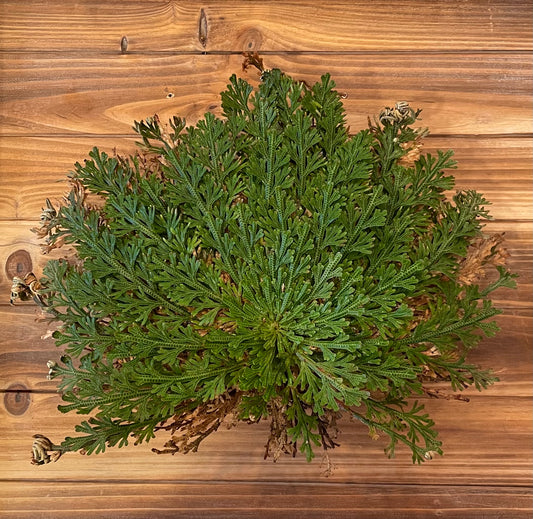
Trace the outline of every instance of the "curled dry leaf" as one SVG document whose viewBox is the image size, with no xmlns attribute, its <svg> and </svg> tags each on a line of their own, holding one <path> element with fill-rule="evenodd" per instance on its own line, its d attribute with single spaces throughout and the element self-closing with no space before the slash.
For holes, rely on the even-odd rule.
<svg viewBox="0 0 533 519">
<path fill-rule="evenodd" d="M 470 285 L 486 276 L 486 272 L 488 267 L 502 266 L 506 264 L 509 254 L 503 246 L 504 238 L 504 233 L 499 233 L 485 238 L 481 238 L 475 241 L 468 250 L 468 254 L 460 264 L 458 279 L 459 282 L 465 285 Z"/>
</svg>

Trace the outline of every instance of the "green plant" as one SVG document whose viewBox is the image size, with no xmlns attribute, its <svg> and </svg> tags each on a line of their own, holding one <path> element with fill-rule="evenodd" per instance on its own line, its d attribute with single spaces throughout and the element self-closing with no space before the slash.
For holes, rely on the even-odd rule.
<svg viewBox="0 0 533 519">
<path fill-rule="evenodd" d="M 176 117 L 165 126 L 155 117 L 135 124 L 142 152 L 128 158 L 109 156 L 95 148 L 71 175 L 72 190 L 59 209 L 48 203 L 38 234 L 45 239 L 47 251 L 66 243 L 75 249 L 69 261 L 49 260 L 39 287 L 16 281 L 14 297 L 35 296 L 60 325 L 53 337 L 66 352 L 59 363 L 49 363 L 51 378 L 57 378 L 64 403 L 59 410 L 93 415 L 75 429 L 79 433 L 56 446 L 38 434 L 34 448 L 34 464 L 50 461 L 50 452 L 83 451 L 88 454 L 127 444 L 132 436 L 137 444 L 151 439 L 161 430 L 171 435 L 162 452 L 192 451 L 225 420 L 252 422 L 269 419 L 271 426 L 265 457 L 302 451 L 311 461 L 314 447 L 334 448 L 338 416 L 348 413 L 367 426 L 371 436 L 388 436 L 387 454 L 392 457 L 399 442 L 408 446 L 416 463 L 443 452 L 430 418 L 413 396 L 428 393 L 433 380 L 448 380 L 455 391 L 473 385 L 480 390 L 497 380 L 491 373 L 466 362 L 467 354 L 482 338 L 498 331 L 491 318 L 499 312 L 487 297 L 496 287 L 513 285 L 512 276 L 501 265 L 500 237 L 483 237 L 482 220 L 488 218 L 485 200 L 475 191 L 458 192 L 451 200 L 444 195 L 455 183 L 444 171 L 455 166 L 451 152 L 419 155 L 420 140 L 427 131 L 411 128 L 418 116 L 405 102 L 384 110 L 370 128 L 349 136 L 342 102 L 328 74 L 311 87 L 275 70 L 263 71 L 258 91 L 234 75 L 222 96 L 223 120 L 209 113 L 193 127 Z M 490 269 L 499 273 L 497 281 L 477 283 Z"/>
</svg>

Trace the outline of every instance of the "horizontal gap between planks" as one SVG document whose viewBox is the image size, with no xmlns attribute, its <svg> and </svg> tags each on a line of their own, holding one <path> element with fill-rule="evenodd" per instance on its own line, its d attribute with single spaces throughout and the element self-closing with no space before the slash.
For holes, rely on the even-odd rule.
<svg viewBox="0 0 533 519">
<path fill-rule="evenodd" d="M 499 219 L 494 218 L 490 219 L 481 219 L 478 221 L 482 224 L 492 224 L 496 223 L 503 224 L 514 224 L 512 223 L 521 224 L 526 224 L 528 223 L 533 224 L 533 218 L 515 218 L 511 219 L 497 218 Z M 37 219 L 13 218 L 7 218 L 3 217 L 5 218 L 0 218 L 0 222 L 17 222 L 29 224 L 34 225 Z"/>
<path fill-rule="evenodd" d="M 516 307 L 517 306 L 512 306 L 494 303 L 496 308 L 502 311 L 503 314 L 515 315 L 525 317 L 533 317 L 533 304 Z M 14 306 L 9 304 L 11 303 L 0 302 L 0 309 Z M 42 390 L 29 390 L 26 392 L 41 392 L 46 394 L 50 392 L 54 393 L 54 391 Z M 25 392 L 23 391 L 15 390 L 10 392 Z M 0 393 L 7 391 L 5 390 L 0 390 Z"/>
<path fill-rule="evenodd" d="M 120 134 L 108 134 L 74 133 L 22 133 L 20 134 L 0 134 L 0 139 L 7 138 L 17 138 L 15 139 L 28 138 L 58 139 L 65 138 L 96 139 L 137 139 L 141 137 L 136 133 Z M 442 139 L 446 138 L 475 139 L 489 139 L 493 140 L 506 139 L 520 139 L 529 140 L 533 139 L 533 133 L 517 133 L 495 134 L 455 134 L 431 133 L 424 139 Z"/>
<path fill-rule="evenodd" d="M 57 390 L 47 389 L 11 389 L 8 388 L 4 389 L 0 389 L 0 393 L 4 394 L 15 393 L 13 394 L 22 393 L 41 394 L 45 395 L 52 394 L 60 394 Z"/>
<path fill-rule="evenodd" d="M 0 394 L 16 394 L 18 393 L 38 395 L 53 395 L 62 396 L 62 392 L 57 389 L 13 389 L 6 388 L 4 389 L 0 389 Z M 483 392 L 476 393 L 472 393 L 478 398 L 488 398 L 493 401 L 496 399 L 508 399 L 510 395 L 494 395 Z M 445 398 L 433 397 L 435 396 L 413 394 L 408 398 L 414 398 L 420 401 L 427 401 L 442 400 Z M 531 396 L 526 396 L 514 395 L 513 399 L 525 399 L 530 400 Z M 462 391 L 452 391 L 453 394 L 462 394 Z M 497 309 L 503 309 L 500 305 Z M 496 382 L 497 384 L 501 382 Z"/>
<path fill-rule="evenodd" d="M 61 483 L 65 484 L 74 483 L 106 484 L 147 485 L 165 485 L 172 484 L 177 486 L 198 485 L 204 485 L 209 481 L 209 485 L 218 486 L 229 485 L 249 485 L 258 486 L 271 485 L 275 486 L 286 485 L 305 487 L 318 486 L 343 488 L 348 487 L 356 488 L 361 487 L 379 487 L 385 489 L 392 487 L 397 487 L 439 489 L 445 487 L 477 488 L 485 490 L 492 488 L 497 489 L 506 488 L 513 489 L 517 488 L 530 489 L 530 484 L 492 484 L 488 486 L 463 482 L 459 485 L 452 483 L 427 484 L 419 483 L 398 483 L 394 482 L 380 483 L 368 483 L 321 481 L 295 481 L 285 482 L 273 479 L 257 480 L 236 480 L 230 479 L 226 480 L 218 478 L 214 480 L 170 480 L 166 479 L 159 480 L 133 479 L 91 479 L 61 478 L 44 480 L 40 478 L 0 478 L 0 482 L 11 483 L 28 483 L 51 484 Z"/>
<path fill-rule="evenodd" d="M 482 50 L 474 48 L 458 50 L 430 49 L 420 50 L 414 47 L 413 49 L 391 50 L 326 50 L 322 51 L 294 50 L 281 51 L 277 50 L 259 50 L 255 51 L 261 56 L 299 56 L 306 55 L 327 56 L 336 55 L 343 56 L 372 55 L 410 55 L 485 55 L 498 54 L 531 56 L 531 49 L 492 49 Z M 145 51 L 126 51 L 125 53 L 115 50 L 108 51 L 80 49 L 48 50 L 28 48 L 26 49 L 0 50 L 0 56 L 26 54 L 52 56 L 56 54 L 62 58 L 75 56 L 79 57 L 112 56 L 126 56 L 130 55 L 139 56 L 220 56 L 243 55 L 249 53 L 241 50 L 203 50 L 181 51 L 177 50 Z"/>
</svg>

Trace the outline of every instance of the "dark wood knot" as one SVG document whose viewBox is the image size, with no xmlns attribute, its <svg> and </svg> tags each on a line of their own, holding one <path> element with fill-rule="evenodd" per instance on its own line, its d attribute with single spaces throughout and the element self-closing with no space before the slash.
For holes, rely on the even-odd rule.
<svg viewBox="0 0 533 519">
<path fill-rule="evenodd" d="M 123 36 L 120 43 L 121 53 L 124 54 L 127 52 L 128 46 L 128 40 L 127 36 Z"/>
<path fill-rule="evenodd" d="M 30 254 L 25 250 L 20 249 L 16 251 L 9 255 L 6 261 L 5 270 L 7 278 L 11 281 L 13 277 L 17 276 L 21 278 L 27 273 L 32 272 L 33 268 L 32 261 Z"/>
<path fill-rule="evenodd" d="M 30 406 L 31 400 L 31 395 L 28 389 L 24 385 L 17 383 L 11 385 L 5 390 L 4 403 L 6 410 L 12 415 L 19 416 L 24 414 Z"/>
</svg>

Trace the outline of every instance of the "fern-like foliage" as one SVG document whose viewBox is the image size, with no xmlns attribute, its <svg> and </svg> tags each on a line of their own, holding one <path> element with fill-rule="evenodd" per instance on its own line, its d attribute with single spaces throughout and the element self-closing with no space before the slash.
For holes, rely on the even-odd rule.
<svg viewBox="0 0 533 519">
<path fill-rule="evenodd" d="M 417 463 L 442 450 L 424 406 L 408 398 L 424 392 L 424 384 L 432 378 L 449 380 L 454 391 L 472 385 L 483 389 L 495 380 L 491 373 L 467 363 L 466 356 L 483 335 L 491 336 L 498 328 L 490 319 L 498 313 L 487 297 L 494 288 L 512 285 L 512 275 L 500 266 L 498 281 L 485 287 L 459 282 L 472 246 L 481 238 L 487 202 L 473 190 L 445 198 L 455 180 L 444 171 L 455 166 L 449 152 L 411 157 L 423 132 L 411 128 L 418 115 L 403 103 L 384 111 L 371 128 L 349 135 L 342 103 L 329 74 L 310 87 L 276 70 L 264 71 L 258 91 L 234 75 L 222 97 L 223 119 L 209 113 L 193 127 L 176 117 L 164 125 L 156 117 L 135 124 L 142 152 L 127 158 L 109 156 L 95 148 L 71 175 L 72 191 L 57 212 L 49 209 L 43 224 L 49 248 L 70 243 L 76 255 L 68 261 L 48 261 L 39 296 L 61 326 L 53 336 L 65 352 L 61 363 L 51 365 L 51 378 L 57 377 L 64 402 L 59 410 L 91 415 L 56 450 L 100 452 L 111 446 L 151 440 L 159 430 L 172 435 L 163 452 L 196 450 L 200 441 L 227 417 L 247 422 L 272 419 L 270 446 L 276 443 L 279 452 L 294 453 L 298 447 L 310 461 L 315 446 L 333 447 L 332 418 L 346 412 L 369 427 L 371 435 L 384 434 L 390 438 L 386 453 L 393 456 L 397 443 L 408 445 Z M 483 264 L 491 267 L 490 255 Z"/>
</svg>

